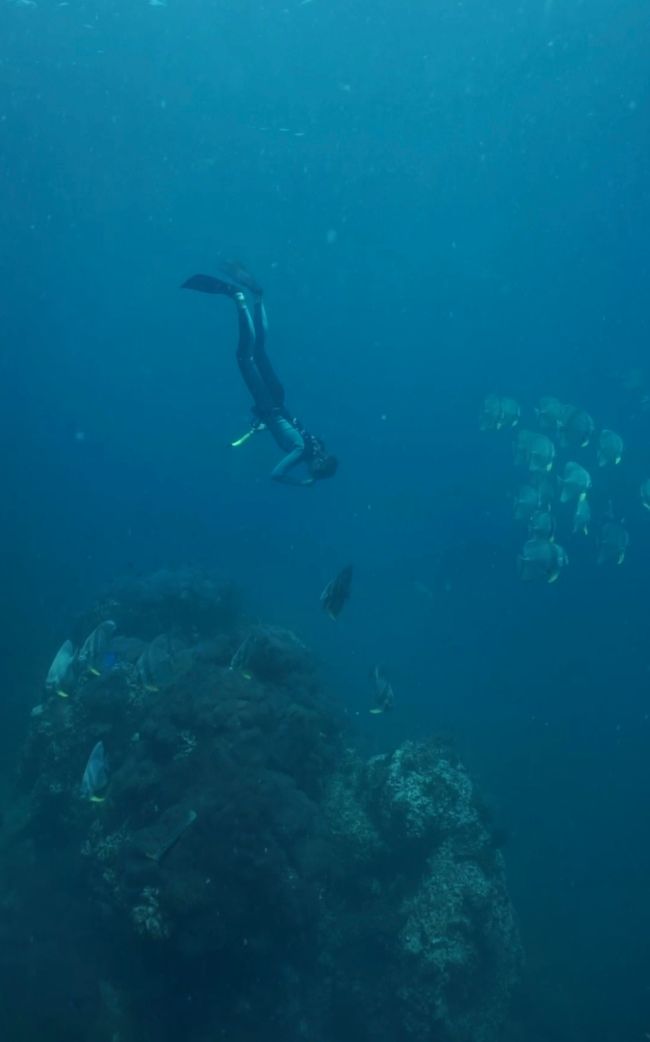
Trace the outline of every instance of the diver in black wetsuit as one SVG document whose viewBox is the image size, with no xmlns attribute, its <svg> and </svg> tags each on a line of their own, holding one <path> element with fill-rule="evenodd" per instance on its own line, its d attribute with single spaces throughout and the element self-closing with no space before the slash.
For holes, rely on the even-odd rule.
<svg viewBox="0 0 650 1042">
<path fill-rule="evenodd" d="M 210 293 L 227 295 L 236 303 L 238 317 L 239 337 L 236 357 L 240 371 L 253 400 L 254 423 L 249 434 L 266 427 L 285 455 L 273 469 L 271 476 L 274 480 L 287 484 L 304 486 L 313 484 L 317 480 L 334 476 L 338 465 L 336 457 L 328 454 L 322 441 L 305 430 L 302 425 L 286 410 L 284 389 L 272 367 L 265 350 L 267 324 L 261 289 L 247 272 L 238 265 L 228 264 L 218 278 L 204 275 L 194 275 L 184 283 L 182 287 Z M 244 288 L 253 294 L 254 304 L 252 317 L 245 297 Z M 299 478 L 289 472 L 304 464 L 308 476 Z M 240 444 L 246 437 L 233 444 Z"/>
</svg>

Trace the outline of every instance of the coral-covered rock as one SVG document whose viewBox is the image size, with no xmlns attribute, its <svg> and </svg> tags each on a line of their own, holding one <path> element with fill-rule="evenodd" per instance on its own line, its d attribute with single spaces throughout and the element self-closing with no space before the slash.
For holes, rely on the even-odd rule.
<svg viewBox="0 0 650 1042">
<path fill-rule="evenodd" d="M 117 629 L 88 666 L 79 663 L 64 695 L 48 689 L 30 720 L 13 823 L 0 834 L 0 935 L 6 988 L 2 1018 L 16 1038 L 28 1003 L 28 980 L 16 956 L 30 935 L 30 975 L 49 981 L 29 1028 L 69 1040 L 195 1042 L 226 1036 L 252 1042 L 270 1035 L 292 1042 L 491 1042 L 498 1038 L 522 957 L 501 861 L 468 774 L 448 750 L 434 743 L 406 743 L 391 754 L 365 761 L 342 745 L 340 719 L 320 690 L 311 655 L 294 634 L 274 627 L 247 626 L 214 584 L 167 574 L 120 588 L 119 596 L 85 614 L 87 628 L 97 627 L 109 608 Z M 101 741 L 109 784 L 90 800 L 79 784 L 91 750 Z M 58 936 L 67 938 L 53 959 Z"/>
<path fill-rule="evenodd" d="M 406 743 L 391 754 L 374 758 L 366 766 L 350 761 L 332 779 L 325 804 L 329 821 L 352 868 L 342 887 L 354 887 L 358 900 L 357 917 L 338 914 L 336 928 L 329 927 L 323 949 L 333 975 L 332 1005 L 347 1004 L 355 991 L 360 1005 L 371 997 L 367 1015 L 375 1039 L 400 1037 L 427 1042 L 491 1042 L 499 1037 L 523 959 L 513 910 L 507 893 L 503 859 L 484 820 L 484 814 L 468 774 L 447 749 L 434 743 Z M 368 952 L 381 952 L 381 991 L 375 994 L 369 978 L 360 996 L 357 988 L 365 965 L 376 966 Z M 356 953 L 354 976 L 349 965 L 350 953 Z"/>
</svg>

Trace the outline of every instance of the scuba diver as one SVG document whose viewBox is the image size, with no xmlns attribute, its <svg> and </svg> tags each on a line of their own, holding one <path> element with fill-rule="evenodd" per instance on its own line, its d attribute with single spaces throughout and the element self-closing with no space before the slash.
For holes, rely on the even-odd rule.
<svg viewBox="0 0 650 1042">
<path fill-rule="evenodd" d="M 267 323 L 261 288 L 242 266 L 234 262 L 221 264 L 218 277 L 199 274 L 190 277 L 181 287 L 201 292 L 229 296 L 237 307 L 239 334 L 236 358 L 243 379 L 253 399 L 253 422 L 250 431 L 232 443 L 233 448 L 243 444 L 256 432 L 267 429 L 285 455 L 271 472 L 272 479 L 286 484 L 308 486 L 318 480 L 333 477 L 339 465 L 336 457 L 327 453 L 324 442 L 304 429 L 302 425 L 286 408 L 284 389 L 273 369 L 265 350 Z M 306 468 L 306 476 L 298 477 L 289 472 L 302 465 Z M 251 315 L 244 291 L 249 291 L 253 298 L 253 315 Z"/>
</svg>

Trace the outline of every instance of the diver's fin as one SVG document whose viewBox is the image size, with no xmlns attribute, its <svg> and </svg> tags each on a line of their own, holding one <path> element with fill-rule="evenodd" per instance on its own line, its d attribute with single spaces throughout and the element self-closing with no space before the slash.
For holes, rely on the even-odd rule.
<svg viewBox="0 0 650 1042">
<path fill-rule="evenodd" d="M 235 283 L 209 275 L 197 274 L 192 276 L 183 283 L 180 288 L 191 289 L 200 292 L 211 294 L 218 294 L 232 296 L 239 287 Z"/>
<path fill-rule="evenodd" d="M 191 289 L 200 292 L 212 294 L 219 294 L 232 296 L 237 292 L 247 290 L 257 297 L 262 297 L 262 289 L 250 273 L 237 262 L 223 262 L 219 267 L 217 276 L 202 274 L 194 274 L 182 284 L 181 288 Z"/>
<path fill-rule="evenodd" d="M 217 264 L 217 270 L 219 275 L 226 283 L 231 283 L 240 289 L 245 289 L 251 292 L 254 296 L 261 297 L 263 294 L 263 289 L 251 273 L 240 261 L 233 259 L 220 259 Z"/>
<path fill-rule="evenodd" d="M 235 448 L 240 446 L 244 444 L 256 433 L 256 429 L 254 428 L 246 432 L 245 434 L 231 442 L 231 447 Z"/>
<path fill-rule="evenodd" d="M 244 444 L 257 433 L 266 429 L 266 424 L 260 421 L 255 420 L 252 427 L 241 436 L 230 443 L 233 448 L 239 447 Z"/>
</svg>

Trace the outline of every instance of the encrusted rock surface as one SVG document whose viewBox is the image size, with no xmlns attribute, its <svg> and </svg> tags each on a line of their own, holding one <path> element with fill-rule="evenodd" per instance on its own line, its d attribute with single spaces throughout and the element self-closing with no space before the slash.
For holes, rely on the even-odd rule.
<svg viewBox="0 0 650 1042">
<path fill-rule="evenodd" d="M 84 626 L 95 626 L 109 610 L 118 627 L 111 645 L 92 668 L 78 669 L 65 697 L 51 691 L 38 701 L 22 756 L 20 785 L 0 838 L 0 969 L 4 982 L 0 1010 L 12 1040 L 48 1032 L 71 1042 L 149 1042 L 213 1040 L 323 1042 L 497 1042 L 522 960 L 517 930 L 506 888 L 503 861 L 469 776 L 450 750 L 437 742 L 407 742 L 390 754 L 366 760 L 344 747 L 341 720 L 320 690 L 310 655 L 294 633 L 244 622 L 233 594 L 196 577 L 163 575 L 123 588 L 84 615 Z M 110 784 L 97 803 L 81 798 L 80 780 L 88 754 L 99 740 L 106 749 Z M 30 981 L 45 979 L 37 1008 L 30 1009 Z M 23 958 L 25 936 L 31 938 L 28 958 Z"/>
</svg>

